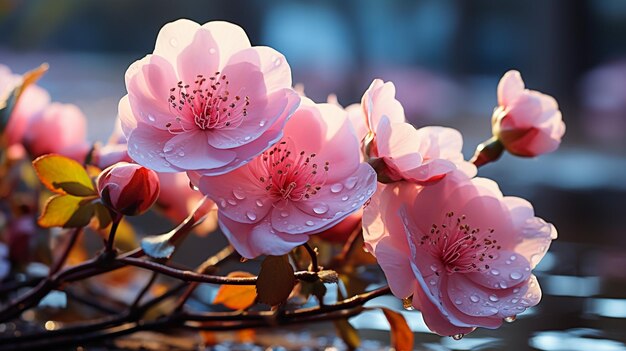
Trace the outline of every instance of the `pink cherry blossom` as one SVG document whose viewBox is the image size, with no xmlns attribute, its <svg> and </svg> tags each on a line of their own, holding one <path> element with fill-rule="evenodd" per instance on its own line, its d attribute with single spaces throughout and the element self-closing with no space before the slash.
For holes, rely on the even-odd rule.
<svg viewBox="0 0 626 351">
<path fill-rule="evenodd" d="M 355 107 L 349 107 L 350 119 L 354 125 L 358 135 L 370 145 L 365 149 L 369 154 L 365 155 L 378 172 L 379 181 L 392 182 L 402 180 L 406 180 L 418 183 L 426 183 L 435 181 L 440 179 L 453 170 L 459 168 L 471 176 L 476 175 L 476 168 L 470 163 L 465 161 L 461 152 L 462 146 L 462 135 L 456 130 L 451 128 L 437 127 L 424 127 L 416 130 L 411 124 L 405 122 L 404 111 L 400 102 L 395 99 L 395 88 L 392 82 L 383 83 L 380 79 L 375 79 L 363 96 L 361 106 L 364 118 L 358 119 L 355 115 Z"/>
<path fill-rule="evenodd" d="M 4 132 L 6 144 L 9 146 L 15 145 L 21 142 L 28 125 L 30 119 L 45 108 L 50 102 L 50 97 L 46 90 L 36 85 L 31 85 L 26 88 L 22 94 L 12 113 Z M 0 101 L 4 100 L 10 93 L 21 81 L 20 76 L 12 73 L 8 67 L 0 64 Z"/>
<path fill-rule="evenodd" d="M 206 194 L 219 205 L 219 226 L 240 254 L 249 258 L 263 254 L 280 255 L 307 241 L 308 235 L 318 233 L 335 225 L 360 208 L 376 190 L 376 178 L 374 170 L 367 164 L 359 161 L 359 144 L 345 111 L 336 105 L 328 104 L 316 104 L 303 97 L 303 103 L 285 127 L 285 135 L 278 143 L 245 166 L 224 175 L 212 177 L 191 173 L 190 177 L 202 193 Z"/>
<path fill-rule="evenodd" d="M 493 127 L 493 133 L 502 143 L 507 150 L 514 155 L 530 157 L 551 152 L 557 149 L 565 132 L 565 126 L 556 100 L 551 96 L 535 91 L 526 89 L 519 71 L 510 70 L 501 79 L 497 89 L 499 107 L 494 112 L 492 121 Z"/>
<path fill-rule="evenodd" d="M 30 153 L 34 157 L 50 153 L 57 153 L 74 159 L 80 162 L 83 162 L 90 147 L 86 140 L 86 118 L 77 106 L 69 104 L 52 103 L 37 115 L 31 118 L 29 122 L 23 138 L 23 144 Z"/>
<path fill-rule="evenodd" d="M 510 318 L 537 304 L 541 297 L 541 290 L 531 270 L 541 260 L 557 233 L 555 227 L 534 215 L 532 204 L 520 198 L 503 196 L 495 182 L 484 178 L 471 179 L 459 171 L 454 171 L 436 184 L 424 186 L 403 182 L 385 185 L 364 212 L 365 238 L 368 250 L 375 255 L 386 276 L 394 295 L 402 299 L 412 297 L 413 306 L 421 310 L 425 321 L 430 329 L 442 335 L 466 334 L 477 327 L 498 328 L 505 318 Z"/>
<path fill-rule="evenodd" d="M 291 87 L 291 70 L 283 55 L 268 47 L 252 47 L 243 29 L 231 23 L 214 21 L 202 25 L 183 19 L 165 25 L 158 35 L 154 53 L 132 64 L 125 73 L 128 95 L 120 100 L 119 112 L 124 132 L 128 138 L 129 154 L 136 162 L 161 172 L 195 171 L 210 175 L 223 174 L 245 164 L 268 148 L 281 138 L 283 126 L 299 105 L 300 97 Z"/>
</svg>

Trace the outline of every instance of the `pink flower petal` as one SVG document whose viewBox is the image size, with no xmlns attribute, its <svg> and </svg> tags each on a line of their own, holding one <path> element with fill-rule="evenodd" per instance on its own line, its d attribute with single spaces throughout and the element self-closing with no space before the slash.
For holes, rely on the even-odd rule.
<svg viewBox="0 0 626 351">
<path fill-rule="evenodd" d="M 472 272 L 467 274 L 468 278 L 477 284 L 489 289 L 506 289 L 515 286 L 528 279 L 530 275 L 530 266 L 528 260 L 523 256 L 515 252 L 506 250 L 501 250 L 498 257 L 489 261 L 490 269 L 484 270 L 480 272 Z"/>
<path fill-rule="evenodd" d="M 195 33 L 192 40 L 178 55 L 176 60 L 178 76 L 179 80 L 188 85 L 193 86 L 194 82 L 200 78 L 197 76 L 201 75 L 206 78 L 214 76 L 219 70 L 219 56 L 211 53 L 210 48 L 214 48 L 214 50 L 219 50 L 215 41 L 210 31 L 201 27 Z"/>
<path fill-rule="evenodd" d="M 501 79 L 499 83 L 497 88 L 498 102 L 500 106 L 508 106 L 514 102 L 517 98 L 525 89 L 524 83 L 519 72 L 515 70 L 512 70 L 505 73 L 505 74 Z"/>
<path fill-rule="evenodd" d="M 254 258 L 261 255 L 282 255 L 287 253 L 297 246 L 305 243 L 308 239 L 308 235 L 300 234 L 286 234 L 275 231 L 271 226 L 268 219 L 255 224 L 246 224 L 233 221 L 223 216 L 219 215 L 219 224 L 222 231 L 232 245 L 243 257 L 250 258 Z"/>
<path fill-rule="evenodd" d="M 180 172 L 185 170 L 171 164 L 165 158 L 164 147 L 171 137 L 169 132 L 147 126 L 141 128 L 137 128 L 131 131 L 130 135 L 128 135 L 128 155 L 137 162 L 149 168 L 158 172 Z M 138 123 L 139 126 L 144 123 Z"/>
<path fill-rule="evenodd" d="M 235 159 L 236 155 L 234 151 L 212 148 L 207 141 L 207 133 L 203 131 L 195 131 L 176 135 L 164 144 L 162 151 L 165 153 L 165 159 L 175 167 L 185 170 L 195 170 L 212 169 L 221 167 L 231 162 Z"/>
<path fill-rule="evenodd" d="M 258 47 L 252 47 L 238 52 L 232 56 L 227 65 L 236 65 L 240 63 L 250 63 L 258 67 L 259 71 L 263 73 L 263 77 L 265 82 L 265 87 L 268 93 L 287 87 L 291 87 L 292 83 L 291 76 L 291 69 L 284 56 L 272 48 L 260 46 Z"/>
<path fill-rule="evenodd" d="M 394 243 L 384 244 L 377 249 L 375 254 L 386 276 L 387 281 L 394 295 L 400 298 L 407 298 L 412 294 L 415 288 L 415 280 L 412 279 L 409 255 L 405 246 L 399 246 Z M 389 241 L 390 237 L 385 237 L 383 241 Z"/>
<path fill-rule="evenodd" d="M 421 288 L 417 287 L 415 290 L 415 294 L 413 299 L 414 303 L 412 304 L 421 310 L 424 321 L 429 329 L 440 335 L 451 336 L 461 334 L 465 335 L 470 333 L 476 328 L 472 327 L 460 327 L 453 324 L 444 316 L 439 308 L 426 296 Z"/>
<path fill-rule="evenodd" d="M 245 32 L 242 28 L 235 24 L 223 21 L 211 21 L 201 26 L 201 28 L 209 31 L 218 49 L 215 53 L 211 50 L 211 47 L 206 48 L 210 54 L 219 53 L 219 69 L 222 69 L 227 63 L 230 57 L 234 55 L 238 52 L 245 49 L 250 48 L 251 45 Z"/>
</svg>

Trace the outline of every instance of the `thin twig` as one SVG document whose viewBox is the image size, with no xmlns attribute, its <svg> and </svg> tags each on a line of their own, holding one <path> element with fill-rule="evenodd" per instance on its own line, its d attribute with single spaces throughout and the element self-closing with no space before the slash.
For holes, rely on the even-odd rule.
<svg viewBox="0 0 626 351">
<path fill-rule="evenodd" d="M 62 268 L 66 261 L 78 238 L 82 232 L 83 227 L 74 229 L 70 235 L 70 238 L 63 252 L 56 263 L 50 268 L 49 275 L 51 276 L 58 272 Z"/>
<path fill-rule="evenodd" d="M 309 255 L 311 259 L 311 268 L 313 272 L 317 272 L 319 271 L 319 267 L 317 258 L 317 254 L 316 250 L 311 247 L 308 243 L 304 243 L 302 246 L 305 248 Z"/>
</svg>

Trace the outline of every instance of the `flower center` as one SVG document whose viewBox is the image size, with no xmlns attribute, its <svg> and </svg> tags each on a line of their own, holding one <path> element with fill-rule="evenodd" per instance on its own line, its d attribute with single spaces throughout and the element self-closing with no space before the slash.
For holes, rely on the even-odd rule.
<svg viewBox="0 0 626 351">
<path fill-rule="evenodd" d="M 255 176 L 261 183 L 270 196 L 275 200 L 289 200 L 296 201 L 305 200 L 318 193 L 324 185 L 326 180 L 329 169 L 329 161 L 322 164 L 315 163 L 316 153 L 307 154 L 305 151 L 293 152 L 294 146 L 291 140 L 286 141 L 282 141 L 263 153 L 256 161 Z"/>
<path fill-rule="evenodd" d="M 189 131 L 185 128 L 185 121 L 192 121 L 200 130 L 215 129 L 226 129 L 237 128 L 243 121 L 247 115 L 247 107 L 250 103 L 249 97 L 231 94 L 228 89 L 229 81 L 225 75 L 215 71 L 215 75 L 207 78 L 202 75 L 198 75 L 192 85 L 179 81 L 176 87 L 171 88 L 168 102 L 171 110 L 177 115 L 175 119 L 176 123 L 167 123 L 166 127 L 173 134 Z"/>
<path fill-rule="evenodd" d="M 491 269 L 488 262 L 496 257 L 496 251 L 500 250 L 501 248 L 496 239 L 492 239 L 492 234 L 494 230 L 490 229 L 486 232 L 481 232 L 480 228 L 472 228 L 463 221 L 467 218 L 464 216 L 454 218 L 454 212 L 446 212 L 444 223 L 439 225 L 433 224 L 430 230 L 429 234 L 422 236 L 419 240 L 419 245 L 423 247 L 433 256 L 439 259 L 444 266 L 449 274 L 454 273 L 466 273 Z"/>
</svg>

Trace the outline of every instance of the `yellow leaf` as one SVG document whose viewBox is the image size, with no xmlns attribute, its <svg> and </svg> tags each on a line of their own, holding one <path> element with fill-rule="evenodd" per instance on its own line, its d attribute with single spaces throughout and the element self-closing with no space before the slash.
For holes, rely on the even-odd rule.
<svg viewBox="0 0 626 351">
<path fill-rule="evenodd" d="M 22 76 L 22 82 L 9 92 L 8 96 L 0 96 L 4 100 L 0 100 L 0 131 L 4 131 L 4 129 L 8 123 L 10 116 L 18 101 L 21 95 L 28 86 L 34 84 L 48 69 L 48 65 L 44 63 L 38 67 L 26 73 Z"/>
<path fill-rule="evenodd" d="M 60 155 L 52 154 L 48 154 L 39 157 L 33 161 L 33 165 L 40 180 L 48 189 L 58 194 L 68 194 L 76 196 L 95 196 L 96 194 L 92 182 L 85 169 L 81 164 L 69 158 Z"/>
<path fill-rule="evenodd" d="M 347 319 L 338 319 L 333 321 L 338 335 L 345 343 L 349 350 L 355 350 L 360 346 L 361 342 L 360 337 L 357 330 L 349 323 Z"/>
<path fill-rule="evenodd" d="M 256 298 L 256 290 L 254 285 L 222 285 L 219 289 L 213 301 L 214 305 L 220 303 L 229 308 L 235 310 L 245 309 L 254 303 Z M 227 275 L 229 277 L 255 277 L 252 274 L 240 271 L 232 272 Z"/>
<path fill-rule="evenodd" d="M 38 224 L 42 227 L 46 228 L 55 227 L 82 227 L 88 225 L 94 213 L 94 205 L 91 203 L 82 204 L 84 198 L 67 195 L 54 195 L 48 199 L 38 220 Z"/>
</svg>

